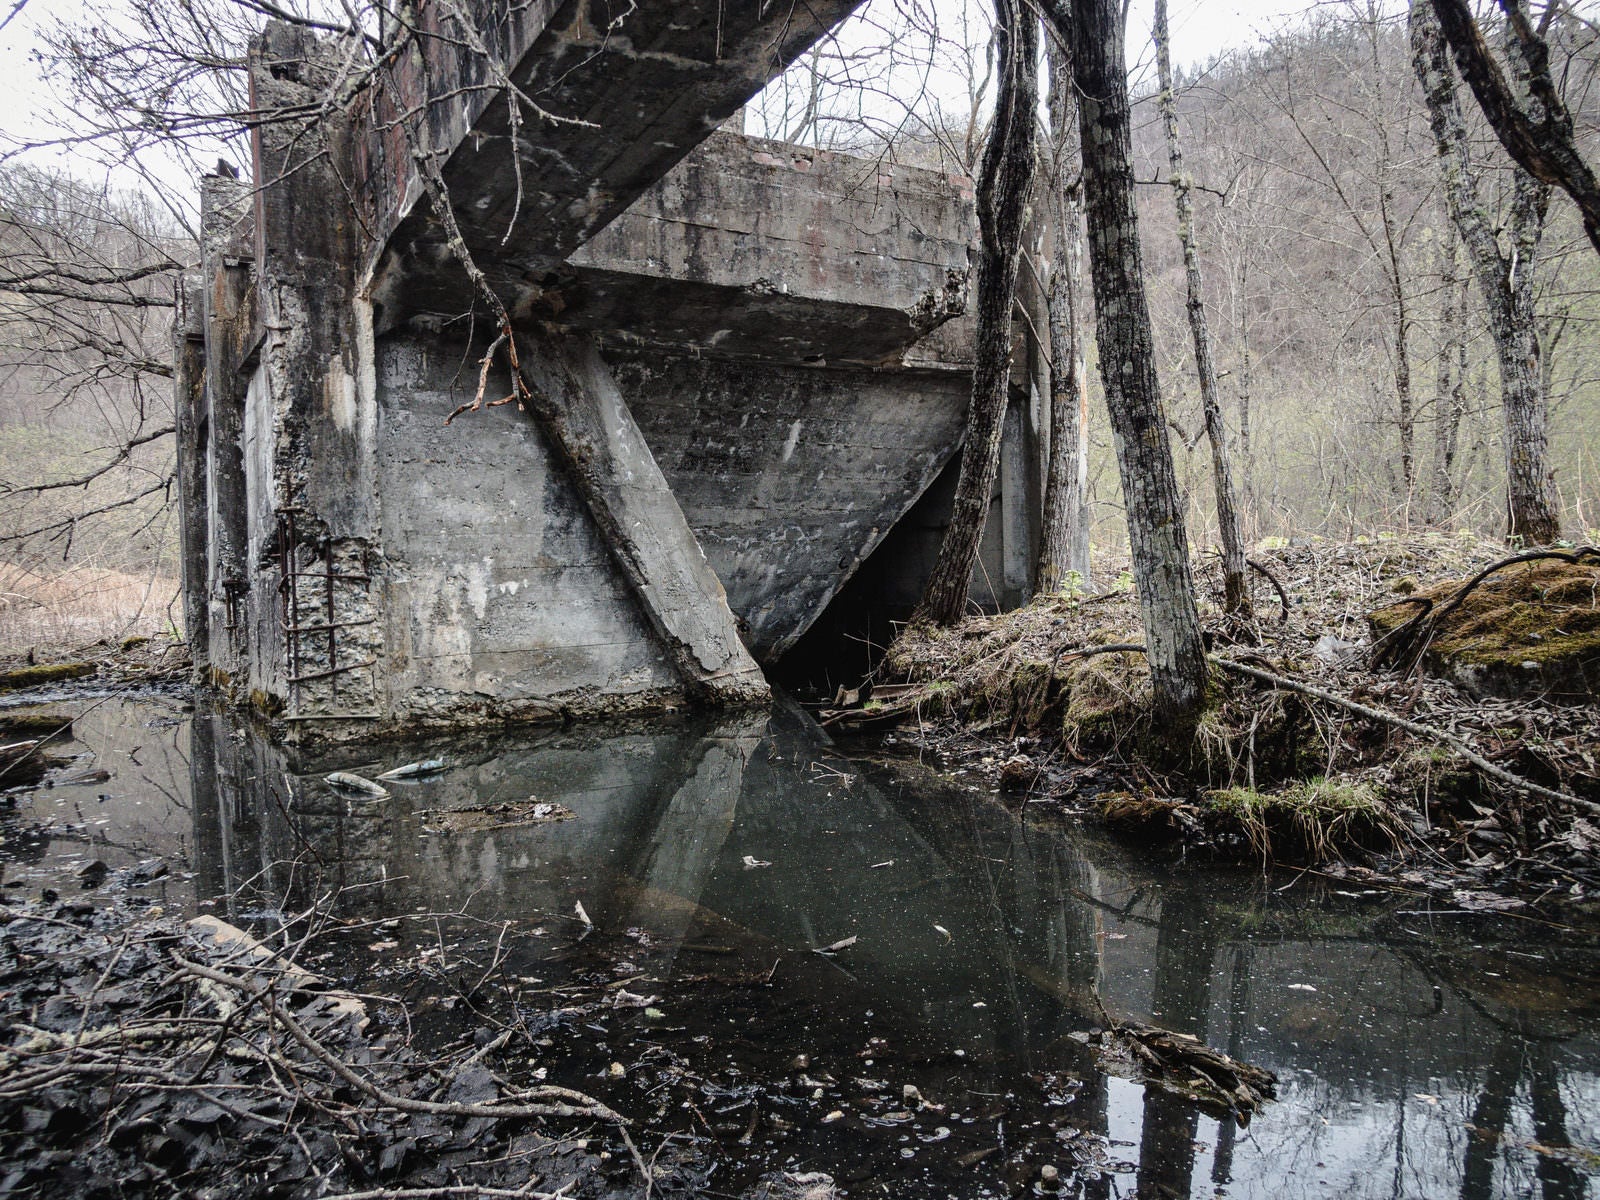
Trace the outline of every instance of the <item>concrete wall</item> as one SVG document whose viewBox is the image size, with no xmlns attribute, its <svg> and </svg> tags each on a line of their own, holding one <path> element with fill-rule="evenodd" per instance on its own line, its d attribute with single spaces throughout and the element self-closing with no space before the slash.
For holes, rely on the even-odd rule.
<svg viewBox="0 0 1600 1200">
<path fill-rule="evenodd" d="M 746 639 L 757 659 L 770 662 L 791 647 L 940 472 L 959 442 L 970 383 L 964 373 L 881 373 L 722 362 L 684 357 L 613 358 L 618 382 L 746 631 Z"/>
<path fill-rule="evenodd" d="M 444 426 L 444 418 L 473 395 L 477 366 L 467 347 L 440 338 L 388 337 L 378 347 L 380 418 L 378 473 L 384 507 L 386 668 L 382 687 L 389 713 L 441 720 L 474 710 L 485 715 L 549 717 L 568 707 L 588 711 L 676 693 L 680 681 L 615 567 L 589 513 L 554 464 L 533 423 L 512 405 L 481 411 Z"/>
<path fill-rule="evenodd" d="M 715 134 L 570 258 L 559 273 L 562 322 L 600 331 L 614 341 L 755 361 L 870 365 L 899 364 L 908 347 L 964 309 L 975 223 L 971 180 L 959 176 L 722 132 Z"/>
<path fill-rule="evenodd" d="M 618 44 L 560 78 L 561 95 L 629 111 L 582 142 L 518 219 L 543 222 L 512 250 L 501 248 L 493 214 L 515 191 L 515 174 L 492 151 L 494 107 L 434 108 L 420 136 L 473 136 L 447 146 L 452 196 L 471 245 L 512 309 L 526 402 L 447 418 L 479 389 L 485 329 L 471 346 L 462 266 L 439 248 L 432 216 L 413 205 L 416 182 L 393 161 L 393 132 L 366 128 L 362 113 L 318 109 L 337 70 L 337 47 L 281 23 L 270 26 L 250 56 L 253 105 L 321 116 L 264 124 L 255 144 L 254 187 L 223 170 L 206 181 L 205 263 L 189 287 L 177 383 L 185 437 L 181 471 L 186 520 L 186 591 L 203 672 L 235 699 L 331 738 L 446 724 L 594 715 L 693 702 L 749 704 L 767 696 L 758 665 L 791 648 L 941 472 L 958 445 L 970 381 L 957 345 L 927 334 L 963 310 L 973 223 L 970 184 L 944 175 L 713 132 L 718 107 L 776 66 L 764 15 L 732 15 L 721 40 L 721 6 L 648 4 L 627 18 L 631 32 L 658 27 L 665 44 L 721 48 L 694 88 L 669 87 L 675 69 Z M 533 76 L 563 64 L 584 33 L 547 7 L 548 28 L 513 19 L 490 40 L 532 57 Z M 1029 482 L 1012 464 L 1002 471 L 1006 587 Z M 585 162 L 587 196 L 615 181 L 638 203 L 619 218 L 622 191 L 579 213 L 557 202 Z M 550 155 L 579 135 L 544 123 L 525 127 L 518 153 Z M 359 220 L 346 200 L 350 173 L 391 205 L 375 225 Z M 782 37 L 797 49 L 821 32 L 819 9 Z M 485 400 L 510 393 L 502 341 Z M 453 75 L 415 81 L 429 95 Z M 740 59 L 737 37 L 766 49 Z"/>
</svg>

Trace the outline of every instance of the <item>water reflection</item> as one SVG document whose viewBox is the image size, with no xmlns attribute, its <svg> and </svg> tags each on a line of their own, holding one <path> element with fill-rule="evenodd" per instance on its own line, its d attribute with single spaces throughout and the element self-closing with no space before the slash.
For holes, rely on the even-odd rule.
<svg viewBox="0 0 1600 1200">
<path fill-rule="evenodd" d="M 238 920 L 335 892 L 349 916 L 458 911 L 517 923 L 507 970 L 547 977 L 584 948 L 631 931 L 665 1008 L 683 1022 L 648 1039 L 686 1055 L 711 1044 L 731 1081 L 807 1052 L 842 1080 L 866 1074 L 947 1102 L 949 1114 L 885 1133 L 861 1104 L 831 1125 L 800 1096 L 772 1154 L 899 1194 L 973 1195 L 1028 1186 L 1052 1162 L 1085 1197 L 1593 1197 L 1600 1135 L 1600 937 L 1531 920 L 1469 916 L 1414 896 L 1393 897 L 1326 880 L 1158 867 L 1084 831 L 1042 829 L 931 775 L 913 777 L 841 754 L 798 712 L 523 735 L 312 756 L 290 754 L 215 714 L 197 714 L 190 734 L 192 794 L 168 806 L 192 844 L 196 896 L 221 898 Z M 1280 1098 L 1242 1131 L 1167 1093 L 1095 1071 L 1076 1035 L 1102 1023 L 1125 1015 L 1182 1031 L 1281 1074 Z M 373 803 L 335 793 L 322 777 L 335 768 L 366 773 L 432 755 L 453 765 Z M 697 1013 L 711 978 L 763 978 L 765 984 Z M 529 801 L 563 806 L 571 819 L 530 819 Z M 923 1146 L 936 1119 L 955 1130 L 946 1143 Z M 597 1062 L 631 1035 L 609 1026 Z M 830 956 L 811 952 L 856 939 Z"/>
</svg>

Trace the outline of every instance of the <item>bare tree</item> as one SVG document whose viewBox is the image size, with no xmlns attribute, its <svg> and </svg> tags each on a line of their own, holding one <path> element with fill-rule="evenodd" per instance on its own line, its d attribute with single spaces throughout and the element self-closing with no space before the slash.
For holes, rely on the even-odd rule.
<svg viewBox="0 0 1600 1200">
<path fill-rule="evenodd" d="M 1224 611 L 1247 620 L 1251 614 L 1246 557 L 1231 466 L 1227 432 L 1223 421 L 1211 337 L 1206 313 L 1194 219 L 1192 183 L 1184 169 L 1172 76 L 1167 0 L 1156 0 L 1153 32 L 1160 90 L 1159 105 L 1162 113 L 1185 270 L 1187 315 L 1194 346 L 1205 431 L 1211 448 L 1213 484 L 1223 558 Z"/>
<path fill-rule="evenodd" d="M 993 491 L 1009 389 L 1011 357 L 1011 315 L 1028 200 L 1036 165 L 1035 146 L 1037 87 L 1038 23 L 1031 10 L 1019 0 L 996 0 L 994 51 L 998 61 L 999 84 L 995 112 L 978 182 L 977 202 L 982 248 L 978 267 L 973 381 L 952 515 L 916 616 L 943 625 L 954 624 L 964 614 L 968 589 Z"/>
<path fill-rule="evenodd" d="M 1386 328 L 1379 346 L 1390 364 L 1388 386 L 1372 385 L 1380 394 L 1379 418 L 1397 431 L 1399 473 L 1392 483 L 1402 509 L 1408 508 L 1416 490 L 1416 417 L 1411 344 L 1416 323 L 1413 251 L 1430 195 L 1415 185 L 1414 155 L 1407 151 L 1413 128 L 1411 83 L 1403 74 L 1404 46 L 1390 35 L 1389 23 L 1376 0 L 1353 0 L 1343 18 L 1327 17 L 1304 46 L 1289 41 L 1281 68 L 1265 75 L 1264 84 L 1293 141 L 1277 140 L 1269 149 L 1284 172 L 1297 172 L 1323 186 L 1334 204 L 1332 214 L 1321 204 L 1318 223 L 1303 231 L 1307 239 L 1354 235 L 1345 247 L 1347 273 L 1359 262 L 1361 273 L 1378 272 L 1382 288 L 1360 293 L 1362 301 L 1385 312 Z M 1294 60 L 1300 56 L 1312 60 L 1301 70 Z M 1354 458 L 1364 464 L 1374 460 L 1361 453 Z"/>
<path fill-rule="evenodd" d="M 1440 240 L 1440 261 L 1439 280 L 1440 312 L 1433 420 L 1434 436 L 1431 478 L 1428 491 L 1428 519 L 1431 524 L 1443 524 L 1450 520 L 1455 508 L 1455 469 L 1461 425 L 1466 409 L 1467 342 L 1465 333 L 1468 277 L 1459 273 L 1459 237 L 1453 223 L 1447 226 Z"/>
<path fill-rule="evenodd" d="M 1125 17 L 1117 0 L 1052 1 L 1045 7 L 1057 31 L 1070 44 L 1079 97 L 1086 219 L 1094 293 L 1100 367 L 1124 491 L 1129 538 L 1152 679 L 1152 707 L 1157 729 L 1176 747 L 1186 744 L 1205 702 L 1207 673 L 1185 527 L 1157 375 L 1134 193 L 1130 117 L 1124 49 Z"/>
<path fill-rule="evenodd" d="M 96 541 L 117 548 L 117 566 L 128 565 L 122 552 L 137 546 L 147 553 L 160 536 L 143 533 L 162 513 L 172 481 L 170 366 L 171 274 L 179 265 L 184 243 L 181 231 L 137 197 L 113 195 L 62 175 L 13 164 L 0 171 L 0 407 L 10 407 L 0 472 L 0 547 L 8 556 L 69 558 L 86 533 L 101 532 Z"/>
<path fill-rule="evenodd" d="M 1046 471 L 1041 538 L 1033 588 L 1044 595 L 1058 591 L 1068 571 L 1077 574 L 1080 585 L 1087 586 L 1090 578 L 1088 488 L 1088 392 L 1086 379 L 1082 259 L 1083 221 L 1077 103 L 1068 48 L 1056 36 L 1045 39 L 1049 74 L 1048 106 L 1051 140 L 1045 203 L 1050 214 L 1051 258 L 1048 269 L 1047 313 L 1049 346 L 1049 458 Z"/>
<path fill-rule="evenodd" d="M 1550 187 L 1519 168 L 1516 172 L 1513 202 L 1504 224 L 1509 246 L 1503 249 L 1480 196 L 1479 174 L 1471 160 L 1466 127 L 1440 26 L 1430 6 L 1419 1 L 1410 8 L 1415 73 L 1422 86 L 1437 147 L 1451 217 L 1462 238 L 1488 315 L 1500 372 L 1505 420 L 1508 535 L 1532 544 L 1547 544 L 1560 536 L 1560 523 L 1547 458 L 1547 421 L 1534 297 L 1534 274 L 1549 203 Z"/>
<path fill-rule="evenodd" d="M 1577 148 L 1573 121 L 1551 74 L 1546 33 L 1559 4 L 1550 3 L 1537 29 L 1520 0 L 1500 0 L 1521 65 L 1521 95 L 1496 62 L 1466 0 L 1431 0 L 1431 7 L 1461 71 L 1502 145 L 1522 169 L 1544 184 L 1561 187 L 1578 206 L 1591 243 L 1600 252 L 1600 181 Z"/>
</svg>

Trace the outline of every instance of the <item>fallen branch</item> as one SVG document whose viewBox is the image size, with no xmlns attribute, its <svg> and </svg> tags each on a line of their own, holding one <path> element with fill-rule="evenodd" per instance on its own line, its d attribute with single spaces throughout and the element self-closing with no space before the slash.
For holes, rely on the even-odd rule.
<svg viewBox="0 0 1600 1200">
<path fill-rule="evenodd" d="M 567 1187 L 551 1192 L 466 1184 L 411 1188 L 381 1188 L 341 1193 L 326 1197 L 325 1200 L 428 1200 L 453 1197 L 476 1198 L 490 1198 L 494 1200 L 566 1200 L 569 1193 Z"/>
<path fill-rule="evenodd" d="M 1287 623 L 1290 613 L 1290 601 L 1283 585 L 1273 573 L 1261 563 L 1252 559 L 1247 561 L 1247 565 L 1266 578 L 1273 586 L 1279 598 L 1282 609 L 1280 619 L 1280 624 Z"/>
<path fill-rule="evenodd" d="M 398 1111 L 422 1114 L 495 1119 L 521 1119 L 537 1117 L 583 1117 L 603 1119 L 621 1126 L 628 1125 L 628 1120 L 601 1102 L 581 1093 L 552 1085 L 545 1085 L 521 1094 L 551 1099 L 556 1102 L 514 1105 L 438 1102 L 418 1100 L 392 1093 L 367 1080 L 331 1051 L 279 1006 L 270 993 L 260 996 L 271 1020 L 276 1021 L 305 1049 L 347 1083 L 380 1104 Z M 246 981 L 174 955 L 174 959 L 185 973 L 255 996 L 259 993 Z"/>
<path fill-rule="evenodd" d="M 1411 720 L 1358 702 L 1331 692 L 1229 659 L 1213 656 L 1210 660 L 1224 670 L 1314 698 L 1424 738 L 1435 740 L 1452 748 L 1486 775 L 1521 792 L 1600 815 L 1600 804 L 1536 784 L 1498 766 L 1473 750 L 1461 739 L 1442 729 Z"/>
<path fill-rule="evenodd" d="M 1079 647 L 1071 649 L 1063 648 L 1057 651 L 1051 661 L 1051 673 L 1060 662 L 1072 662 L 1107 653 L 1146 653 L 1145 645 L 1137 643 L 1111 643 L 1109 644 Z"/>
</svg>

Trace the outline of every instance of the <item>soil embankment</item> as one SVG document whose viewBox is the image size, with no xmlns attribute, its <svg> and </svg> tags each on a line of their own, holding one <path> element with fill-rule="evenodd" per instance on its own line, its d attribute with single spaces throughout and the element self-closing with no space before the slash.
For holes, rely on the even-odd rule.
<svg viewBox="0 0 1600 1200">
<path fill-rule="evenodd" d="M 1344 859 L 1391 872 L 1451 863 L 1468 889 L 1583 899 L 1600 885 L 1600 713 L 1592 688 L 1600 675 L 1600 556 L 1581 550 L 1486 571 L 1505 552 L 1474 537 L 1423 536 L 1333 545 L 1314 542 L 1277 547 L 1257 558 L 1256 618 L 1245 626 L 1225 620 L 1213 601 L 1204 607 L 1213 660 L 1213 699 L 1186 763 L 1178 769 L 1153 767 L 1138 609 L 1127 575 L 1099 592 L 1041 598 L 1022 611 L 968 620 L 951 629 L 910 628 L 896 641 L 871 684 L 820 714 L 824 724 L 840 730 L 895 727 L 890 739 L 982 775 L 1029 806 L 1095 814 L 1128 836 L 1232 858 L 1311 864 Z M 1404 654 L 1385 643 L 1419 615 L 1433 623 L 1412 622 Z"/>
</svg>

